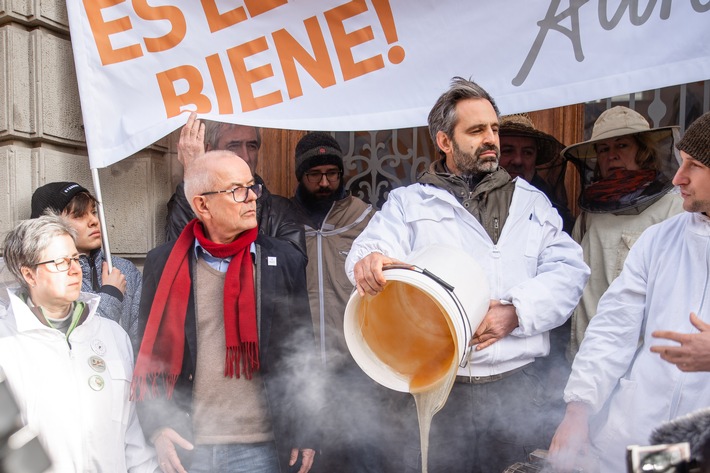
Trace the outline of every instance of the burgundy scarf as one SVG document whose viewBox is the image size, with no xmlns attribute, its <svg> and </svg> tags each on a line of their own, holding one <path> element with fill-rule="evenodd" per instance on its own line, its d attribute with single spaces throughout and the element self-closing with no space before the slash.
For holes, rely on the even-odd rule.
<svg viewBox="0 0 710 473">
<path fill-rule="evenodd" d="M 618 202 L 621 198 L 650 184 L 656 177 L 657 171 L 653 170 L 637 170 L 615 169 L 607 177 L 592 184 L 585 189 L 584 194 L 585 202 L 606 203 Z"/>
<path fill-rule="evenodd" d="M 205 237 L 202 224 L 196 219 L 190 222 L 181 233 L 168 258 L 155 294 L 136 363 L 131 389 L 131 399 L 143 400 L 147 393 L 149 398 L 157 398 L 159 381 L 163 382 L 167 399 L 171 398 L 178 377 L 181 371 L 184 352 L 185 324 L 188 302 L 191 292 L 191 279 L 188 256 L 196 239 L 205 250 L 217 258 L 232 257 L 226 273 L 224 291 L 224 320 L 226 344 L 224 377 L 240 377 L 240 373 L 250 380 L 253 372 L 259 369 L 257 323 L 252 261 L 249 247 L 256 239 L 258 232 L 256 228 L 242 232 L 234 242 L 227 244 L 214 243 Z"/>
</svg>

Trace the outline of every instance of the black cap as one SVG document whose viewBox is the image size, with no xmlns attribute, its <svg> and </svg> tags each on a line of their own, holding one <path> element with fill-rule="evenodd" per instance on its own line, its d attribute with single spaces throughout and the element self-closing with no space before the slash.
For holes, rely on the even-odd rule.
<svg viewBox="0 0 710 473">
<path fill-rule="evenodd" d="M 36 218 L 44 214 L 47 209 L 51 209 L 59 213 L 63 211 L 76 194 L 83 192 L 89 193 L 89 191 L 80 185 L 74 182 L 52 182 L 40 187 L 33 193 L 31 201 L 31 218 Z"/>
</svg>

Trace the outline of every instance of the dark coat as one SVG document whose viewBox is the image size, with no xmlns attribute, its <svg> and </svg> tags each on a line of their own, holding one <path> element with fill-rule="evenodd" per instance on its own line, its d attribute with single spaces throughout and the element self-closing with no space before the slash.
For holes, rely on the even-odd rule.
<svg viewBox="0 0 710 473">
<path fill-rule="evenodd" d="M 565 202 L 561 202 L 556 196 L 554 191 L 547 182 L 536 173 L 533 177 L 530 183 L 544 193 L 548 198 L 553 206 L 558 212 L 563 222 L 563 231 L 570 235 L 574 226 L 575 220 L 571 212 L 568 208 Z"/>
<path fill-rule="evenodd" d="M 264 381 L 282 469 L 285 472 L 291 448 L 316 448 L 316 414 L 319 409 L 314 397 L 320 378 L 306 285 L 306 258 L 290 244 L 275 238 L 259 235 L 256 241 L 256 266 L 255 277 L 259 339 L 260 372 Z M 137 402 L 139 418 L 145 433 L 149 439 L 159 427 L 170 427 L 192 442 L 192 391 L 197 352 L 196 325 L 193 290 L 190 295 L 185 326 L 185 349 L 182 366 L 172 399 L 145 400 Z M 165 265 L 175 242 L 169 242 L 158 247 L 148 253 L 143 274 L 143 284 L 139 323 L 139 340 L 143 336 L 151 306 Z M 189 259 L 191 275 L 194 263 L 194 253 L 191 249 Z M 189 466 L 189 459 L 183 457 L 184 466 Z"/>
</svg>

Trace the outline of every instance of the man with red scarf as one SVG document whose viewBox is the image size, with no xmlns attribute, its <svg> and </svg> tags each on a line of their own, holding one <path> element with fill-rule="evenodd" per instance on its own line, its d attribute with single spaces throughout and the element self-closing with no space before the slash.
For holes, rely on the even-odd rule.
<svg viewBox="0 0 710 473">
<path fill-rule="evenodd" d="M 145 264 L 139 328 L 142 341 L 136 363 L 132 388 L 144 430 L 155 446 L 163 472 L 206 472 L 213 471 L 277 473 L 295 465 L 291 471 L 308 472 L 315 454 L 312 412 L 313 400 L 306 399 L 318 370 L 313 361 L 314 343 L 306 285 L 306 258 L 289 243 L 257 233 L 256 200 L 262 192 L 245 161 L 230 151 L 212 151 L 196 159 L 186 170 L 185 192 L 197 218 L 189 223 L 177 239 L 149 252 Z"/>
</svg>

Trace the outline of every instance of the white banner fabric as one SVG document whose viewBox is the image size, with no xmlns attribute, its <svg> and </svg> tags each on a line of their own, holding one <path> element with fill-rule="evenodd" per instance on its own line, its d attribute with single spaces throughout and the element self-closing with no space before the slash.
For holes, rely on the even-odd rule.
<svg viewBox="0 0 710 473">
<path fill-rule="evenodd" d="M 91 168 L 106 167 L 148 146 L 185 123 L 189 111 L 196 110 L 202 118 L 273 128 L 337 131 L 391 129 L 425 125 L 430 108 L 455 75 L 473 79 L 491 93 L 503 114 L 544 109 L 668 86 L 710 79 L 710 0 L 422 0 L 68 0 L 67 7 Z"/>
</svg>

